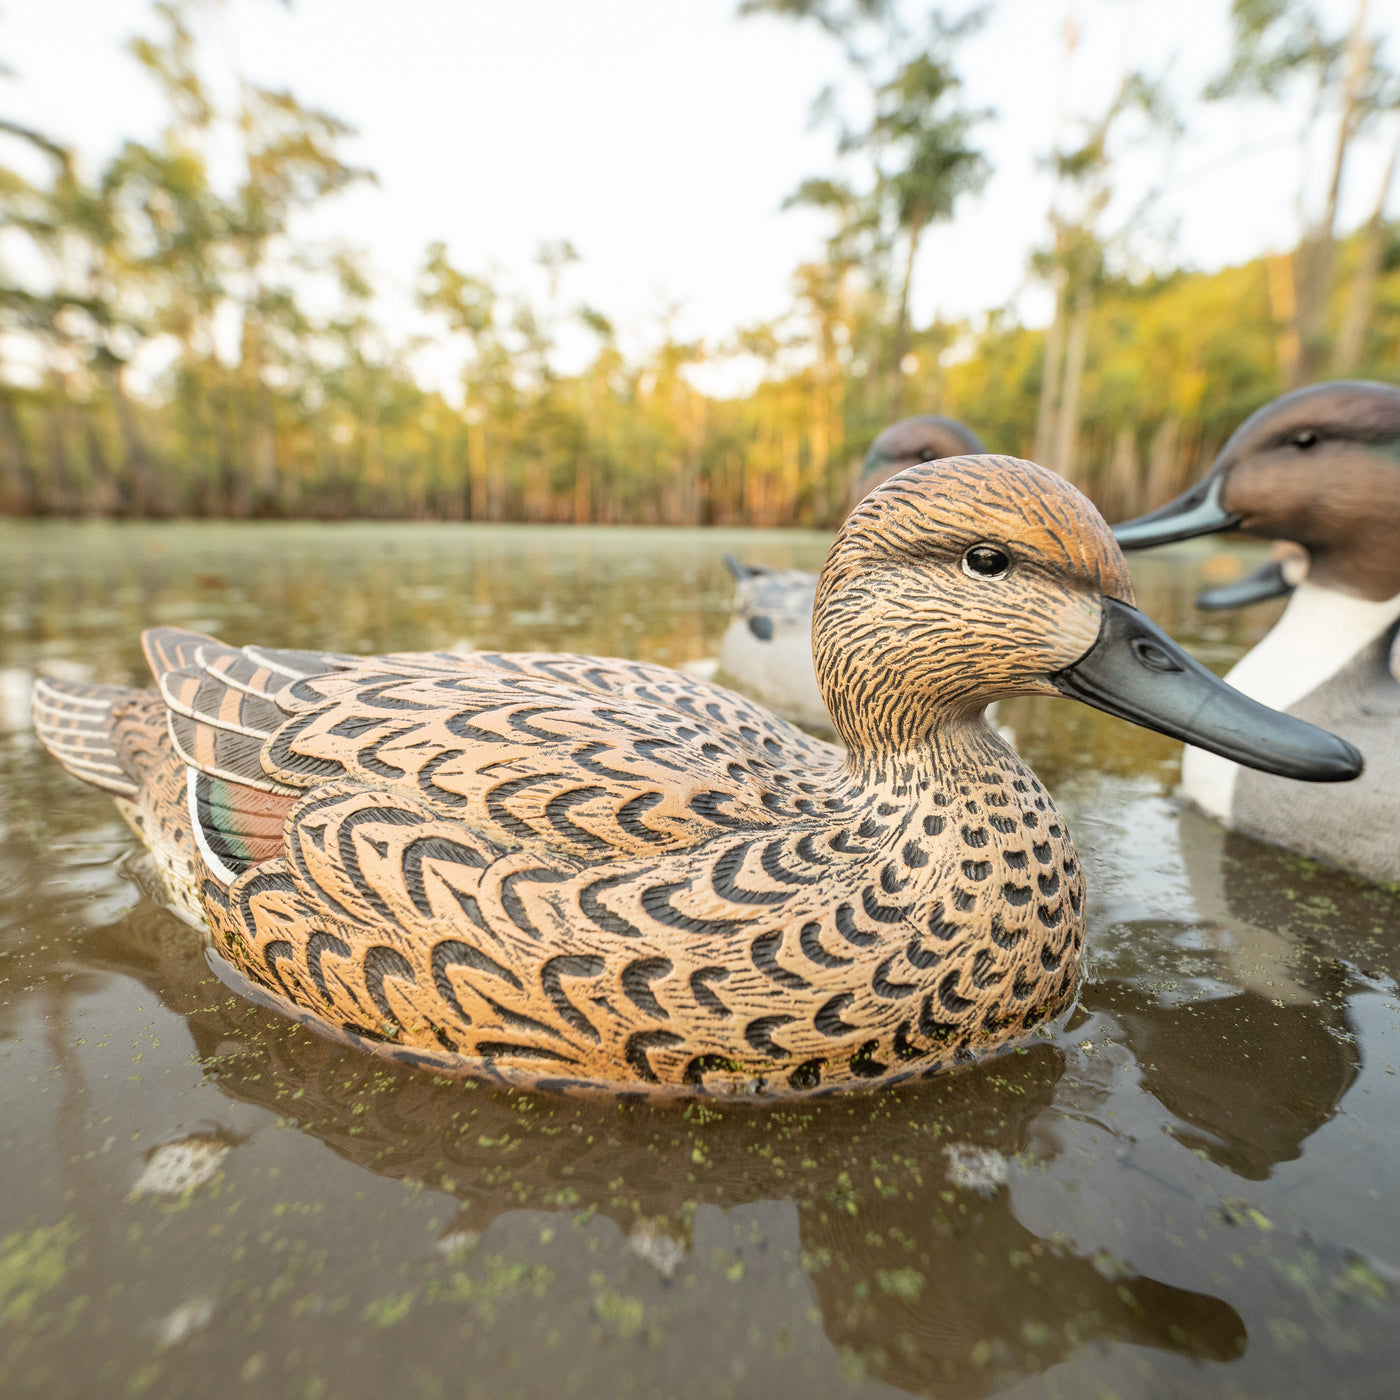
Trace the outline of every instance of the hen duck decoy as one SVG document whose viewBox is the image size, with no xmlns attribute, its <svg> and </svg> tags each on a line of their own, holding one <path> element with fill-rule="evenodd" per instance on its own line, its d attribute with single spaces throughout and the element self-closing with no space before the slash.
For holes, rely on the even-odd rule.
<svg viewBox="0 0 1400 1400">
<path fill-rule="evenodd" d="M 1354 381 L 1318 384 L 1289 393 L 1256 412 L 1231 436 L 1201 481 L 1172 503 L 1114 529 L 1123 548 L 1135 549 L 1233 528 L 1297 546 L 1274 576 L 1257 580 L 1259 593 L 1293 593 L 1280 622 L 1227 675 L 1232 686 L 1272 707 L 1314 722 L 1348 738 L 1365 756 L 1366 774 L 1344 792 L 1324 793 L 1275 776 L 1245 771 L 1226 758 L 1188 747 L 1183 759 L 1181 792 L 1196 805 L 1233 828 L 1376 879 L 1400 880 L 1400 469 L 1400 390 L 1386 384 Z"/>
<path fill-rule="evenodd" d="M 772 710 L 811 729 L 830 731 L 831 725 L 813 669 L 811 646 L 813 605 L 817 587 L 816 573 L 743 563 L 731 554 L 724 559 L 736 583 L 732 617 L 721 643 L 719 668 L 725 678 Z M 922 415 L 899 420 L 881 433 L 868 450 L 849 497 L 847 514 L 874 488 L 909 466 L 946 457 L 983 454 L 986 449 L 976 434 L 957 420 L 936 415 Z"/>
<path fill-rule="evenodd" d="M 650 1093 L 802 1093 L 897 1081 L 1008 1042 L 1073 999 L 1084 929 L 1084 878 L 1062 817 L 1024 762 L 981 718 L 985 705 L 1005 695 L 1062 693 L 1272 770 L 1325 781 L 1354 776 L 1358 756 L 1341 740 L 1238 696 L 1136 611 L 1124 559 L 1094 507 L 1053 472 L 1012 458 L 962 457 L 912 468 L 876 489 L 842 527 L 823 569 L 813 622 L 817 674 L 846 750 L 819 742 L 730 692 L 656 665 L 565 655 L 421 654 L 357 657 L 232 646 L 181 629 L 154 628 L 143 639 L 161 693 L 58 681 L 40 682 L 33 703 L 39 738 L 72 773 L 108 790 L 162 867 L 190 921 L 208 925 L 210 960 L 230 984 L 323 1032 L 407 1063 L 538 1087 Z"/>
</svg>

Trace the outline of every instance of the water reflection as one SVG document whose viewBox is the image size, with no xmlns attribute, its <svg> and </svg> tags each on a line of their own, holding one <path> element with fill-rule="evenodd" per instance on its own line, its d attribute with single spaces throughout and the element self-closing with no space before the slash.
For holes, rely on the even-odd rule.
<svg viewBox="0 0 1400 1400">
<path fill-rule="evenodd" d="M 1246 1330 L 1236 1310 L 1218 1297 L 1170 1285 L 1038 1236 L 1017 1220 L 1007 1185 L 1008 1165 L 1028 1149 L 1032 1125 L 1052 1102 L 1066 1063 L 1059 1047 L 1045 1043 L 908 1093 L 819 1103 L 791 1112 L 695 1106 L 688 1115 L 644 1106 L 602 1107 L 463 1087 L 397 1066 L 370 1063 L 238 999 L 222 997 L 212 1007 L 209 974 L 183 925 L 145 901 L 121 921 L 90 936 L 84 961 L 142 980 L 184 1018 L 209 1077 L 227 1097 L 273 1111 L 362 1169 L 453 1193 L 462 1208 L 441 1235 L 448 1251 L 476 1242 L 498 1217 L 520 1211 L 586 1211 L 613 1220 L 636 1251 L 668 1279 L 684 1267 L 697 1208 L 789 1203 L 795 1208 L 803 1256 L 829 1340 L 866 1358 L 881 1379 L 916 1394 L 966 1396 L 989 1395 L 1017 1376 L 1038 1372 L 1092 1343 L 1115 1340 L 1220 1362 L 1243 1354 Z M 228 1135 L 198 1134 L 164 1146 L 169 1177 L 198 1170 L 212 1140 L 227 1151 Z"/>
<path fill-rule="evenodd" d="M 1180 843 L 1195 905 L 1205 924 L 1220 983 L 1210 995 L 1180 998 L 1179 989 L 1159 990 L 1112 979 L 1086 987 L 1084 1005 L 1114 1015 L 1142 1070 L 1142 1085 L 1178 1120 L 1173 1129 L 1179 1139 L 1242 1178 L 1265 1180 L 1277 1164 L 1300 1157 L 1306 1140 L 1334 1115 L 1362 1067 L 1360 1039 L 1349 1011 L 1350 1001 L 1382 976 L 1393 980 L 1400 969 L 1400 912 L 1393 892 L 1304 861 L 1225 829 L 1189 808 L 1180 813 Z M 1159 939 L 1163 931 L 1157 925 L 1142 931 L 1143 938 Z M 1368 978 L 1357 972 L 1358 959 L 1371 970 Z"/>
</svg>

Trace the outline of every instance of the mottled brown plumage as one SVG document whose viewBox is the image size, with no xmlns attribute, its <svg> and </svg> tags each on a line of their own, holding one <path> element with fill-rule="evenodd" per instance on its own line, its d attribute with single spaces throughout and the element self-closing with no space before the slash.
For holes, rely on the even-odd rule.
<svg viewBox="0 0 1400 1400">
<path fill-rule="evenodd" d="M 730 692 L 655 665 L 561 655 L 441 654 L 358 658 L 235 647 L 171 628 L 145 634 L 162 697 L 44 682 L 35 700 L 45 744 L 75 772 L 109 787 L 158 857 L 190 918 L 208 922 L 216 965 L 234 983 L 315 1027 L 403 1061 L 525 1084 L 641 1092 L 801 1093 L 898 1080 L 1006 1042 L 1064 1006 L 1074 992 L 1084 928 L 1084 880 L 1062 818 L 1026 764 L 981 720 L 982 707 L 1001 696 L 1054 691 L 1050 679 L 1094 647 L 1105 599 L 1132 602 L 1124 561 L 1093 507 L 1057 476 L 1027 462 L 981 456 L 917 466 L 877 490 L 842 529 L 823 573 L 813 629 L 819 677 L 848 751 L 816 741 Z M 968 548 L 994 539 L 1013 563 L 994 579 L 970 570 Z"/>
</svg>

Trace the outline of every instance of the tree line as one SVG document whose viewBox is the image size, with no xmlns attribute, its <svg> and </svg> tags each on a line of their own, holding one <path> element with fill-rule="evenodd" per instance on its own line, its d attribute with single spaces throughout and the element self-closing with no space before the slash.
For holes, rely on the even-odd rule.
<svg viewBox="0 0 1400 1400">
<path fill-rule="evenodd" d="M 1332 373 L 1400 380 L 1400 232 L 1385 217 L 1399 137 L 1366 224 L 1344 237 L 1337 228 L 1339 195 L 1358 136 L 1395 118 L 1400 96 L 1359 0 L 1346 33 L 1331 33 L 1303 0 L 1232 0 L 1232 57 L 1202 101 L 1282 100 L 1299 90 L 1337 125 L 1324 196 L 1296 249 L 1212 273 L 1145 270 L 1135 251 L 1151 207 L 1120 212 L 1116 181 L 1126 149 L 1168 149 L 1183 125 L 1159 80 L 1126 71 L 1103 112 L 1065 124 L 1049 157 L 1055 180 L 1043 239 L 1028 271 L 1054 293 L 1053 324 L 1030 330 L 1004 309 L 976 325 L 913 321 L 911 292 L 923 238 L 982 188 L 992 172 L 978 141 L 990 114 L 967 107 L 955 59 L 981 15 L 916 14 L 892 0 L 747 0 L 740 10 L 820 26 L 849 62 L 850 85 L 817 101 L 837 128 L 835 172 L 799 182 L 791 201 L 822 210 L 831 230 L 818 255 L 795 270 L 790 313 L 714 347 L 666 336 L 645 356 L 625 356 L 607 314 L 564 297 L 575 249 L 564 239 L 538 249 L 549 294 L 532 301 L 431 244 L 419 266 L 418 304 L 465 353 L 461 402 L 425 388 L 372 315 L 373 285 L 351 248 L 305 249 L 291 236 L 300 214 L 373 175 L 345 159 L 346 124 L 241 76 L 221 107 L 204 75 L 197 23 L 203 0 L 157 0 L 155 36 L 133 40 L 130 52 L 165 96 L 169 119 L 155 142 L 128 141 L 92 176 L 72 151 L 21 122 L 0 119 L 0 136 L 13 156 L 0 167 L 0 508 L 9 514 L 366 517 L 691 524 L 824 525 L 838 518 L 859 454 L 884 424 L 906 412 L 942 412 L 964 418 L 994 450 L 1036 457 L 1079 483 L 1112 518 L 1142 510 L 1178 489 L 1248 412 L 1284 389 Z M 764 372 L 753 392 L 729 398 L 701 393 L 687 372 L 698 363 L 736 353 L 757 358 Z M 557 368 L 557 342 L 567 322 L 587 328 L 594 350 L 581 372 Z M 132 386 L 132 363 L 155 346 L 167 363 L 154 385 Z M 216 184 L 211 150 L 237 149 L 238 179 Z M 1080 39 L 1066 26 L 1064 63 Z"/>
</svg>

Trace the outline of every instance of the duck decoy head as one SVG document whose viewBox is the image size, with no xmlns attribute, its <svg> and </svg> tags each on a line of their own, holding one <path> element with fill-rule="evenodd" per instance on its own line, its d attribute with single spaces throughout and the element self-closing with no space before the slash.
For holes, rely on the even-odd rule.
<svg viewBox="0 0 1400 1400">
<path fill-rule="evenodd" d="M 740 560 L 733 553 L 724 553 L 723 561 L 736 583 L 742 583 L 749 579 L 772 574 L 774 570 L 769 566 L 762 564 L 751 564 Z"/>
<path fill-rule="evenodd" d="M 859 475 L 853 485 L 849 502 L 851 510 L 873 489 L 907 467 L 947 457 L 984 454 L 986 449 L 977 434 L 957 420 L 939 415 L 918 415 L 898 420 L 883 430 L 868 449 Z"/>
<path fill-rule="evenodd" d="M 1308 550 L 1310 582 L 1380 601 L 1400 590 L 1400 388 L 1363 380 L 1316 384 L 1283 396 L 1250 416 L 1229 439 L 1201 481 L 1166 506 L 1114 528 L 1121 548 L 1138 549 L 1236 527 L 1252 535 L 1292 541 Z"/>
<path fill-rule="evenodd" d="M 1333 735 L 1249 700 L 1209 672 L 1136 609 L 1126 561 L 1094 505 L 1061 477 L 1033 463 L 1002 456 L 948 458 L 911 468 L 870 494 L 841 529 L 821 572 L 813 623 L 814 660 L 824 699 L 841 736 L 853 751 L 897 752 L 933 740 L 939 730 L 976 716 L 992 701 L 1022 694 L 1062 694 L 1267 772 L 1319 781 L 1347 780 L 1361 773 L 1360 754 Z"/>
</svg>

